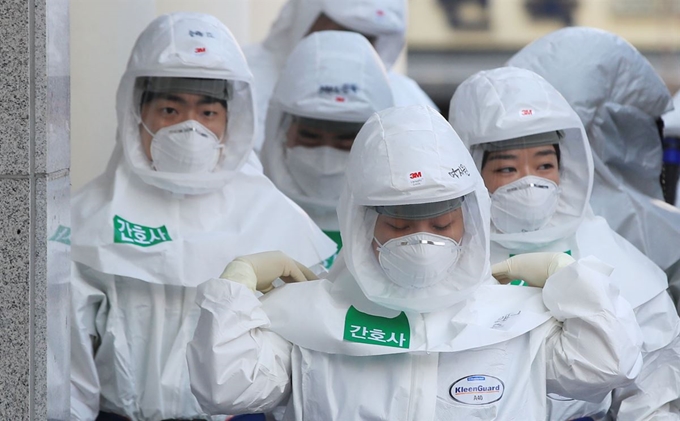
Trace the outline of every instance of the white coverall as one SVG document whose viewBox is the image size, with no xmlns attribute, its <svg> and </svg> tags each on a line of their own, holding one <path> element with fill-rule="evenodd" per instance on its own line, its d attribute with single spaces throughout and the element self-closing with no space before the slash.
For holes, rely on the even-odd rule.
<svg viewBox="0 0 680 421">
<path fill-rule="evenodd" d="M 387 109 L 370 118 L 358 136 L 351 151 L 346 186 L 340 202 L 339 217 L 345 248 L 326 280 L 284 285 L 258 300 L 245 286 L 225 279 L 213 279 L 198 287 L 201 316 L 187 355 L 193 393 L 207 412 L 243 412 L 268 409 L 279 403 L 288 404 L 283 420 L 524 420 L 538 420 L 546 418 L 545 391 L 582 399 L 600 400 L 613 388 L 629 384 L 643 364 L 639 352 L 642 338 L 631 307 L 608 282 L 610 267 L 594 258 L 582 259 L 555 273 L 542 289 L 501 286 L 490 277 L 488 258 L 488 196 L 473 161 L 456 134 L 435 110 L 421 106 Z M 441 282 L 418 289 L 405 288 L 389 280 L 376 261 L 371 243 L 377 214 L 371 206 L 425 203 L 463 197 L 464 230 L 462 255 L 451 273 Z"/>
<path fill-rule="evenodd" d="M 74 263 L 72 274 L 72 320 L 71 398 L 73 420 L 94 420 L 100 410 L 139 420 L 155 421 L 173 418 L 207 418 L 190 391 L 185 352 L 199 316 L 199 309 L 195 302 L 197 280 L 219 275 L 225 263 L 240 254 L 280 249 L 309 265 L 317 264 L 335 252 L 335 246 L 298 207 L 277 190 L 265 176 L 258 172 L 246 173 L 243 169 L 252 149 L 254 123 L 250 72 L 235 39 L 219 20 L 211 16 L 193 13 L 175 13 L 157 18 L 140 35 L 120 84 L 117 97 L 118 125 L 116 148 L 105 172 L 75 195 L 72 204 L 72 256 Z M 139 123 L 140 92 L 135 92 L 135 78 L 146 75 L 226 79 L 232 82 L 233 91 L 228 103 L 228 122 L 223 160 L 213 173 L 172 173 L 153 170 L 141 147 Z"/>
<path fill-rule="evenodd" d="M 673 97 L 673 103 L 674 109 L 663 115 L 664 127 L 664 137 L 671 137 L 680 138 L 680 91 L 677 91 Z M 676 207 L 680 207 L 680 183 L 678 183 L 677 187 L 675 205 Z"/>
<path fill-rule="evenodd" d="M 452 98 L 449 121 L 469 148 L 480 172 L 484 153 L 484 144 L 558 130 L 564 131 L 565 137 L 560 140 L 560 199 L 557 209 L 546 226 L 536 231 L 510 234 L 501 232 L 492 223 L 491 232 L 491 264 L 497 263 L 517 254 L 540 251 L 569 252 L 575 258 L 594 256 L 614 267 L 610 280 L 633 307 L 644 336 L 643 355 L 645 362 L 642 372 L 633 385 L 613 392 L 612 396 L 599 403 L 568 401 L 549 396 L 550 420 L 565 420 L 588 416 L 601 421 L 611 406 L 618 421 L 680 420 L 680 321 L 667 292 L 667 280 L 663 271 L 627 241 L 610 228 L 603 218 L 594 216 L 588 203 L 593 181 L 593 168 L 590 147 L 581 121 L 563 97 L 541 77 L 524 69 L 506 67 L 477 73 L 461 84 Z"/>
<path fill-rule="evenodd" d="M 288 57 L 300 40 L 305 37 L 318 17 L 323 14 L 344 27 L 375 38 L 374 46 L 388 71 L 388 77 L 393 94 L 395 105 L 400 106 L 420 104 L 438 108 L 413 80 L 404 75 L 390 70 L 404 47 L 407 21 L 407 2 L 403 0 L 289 0 L 283 7 L 266 38 L 262 43 L 244 47 L 244 52 L 254 76 L 255 101 L 258 115 L 258 127 L 264 127 L 268 104 L 281 70 L 285 64 Z M 259 151 L 264 141 L 260 132 L 255 144 L 255 150 Z"/>
<path fill-rule="evenodd" d="M 314 119 L 363 123 L 375 112 L 393 106 L 392 94 L 383 64 L 365 37 L 355 33 L 343 31 L 320 31 L 307 36 L 294 49 L 283 68 L 270 102 L 266 123 L 266 134 L 261 156 L 264 172 L 280 190 L 304 209 L 321 229 L 333 238 L 340 236 L 336 208 L 345 179 L 333 177 L 330 183 L 318 179 L 319 186 L 331 190 L 318 195 L 311 195 L 304 191 L 295 180 L 287 159 L 287 135 L 293 116 L 302 116 Z M 317 178 L 323 178 L 323 172 L 319 171 Z M 323 160 L 316 165 L 324 166 Z"/>
<path fill-rule="evenodd" d="M 659 179 L 662 165 L 662 145 L 655 120 L 672 108 L 671 96 L 663 81 L 650 64 L 633 46 L 618 36 L 598 29 L 581 27 L 562 29 L 547 35 L 528 45 L 509 60 L 508 65 L 532 70 L 543 77 L 562 94 L 579 116 L 586 130 L 592 150 L 594 165 L 594 180 L 591 204 L 595 214 L 604 217 L 613 229 L 640 250 L 667 273 L 670 287 L 677 305 L 680 300 L 680 209 L 665 203 Z"/>
</svg>

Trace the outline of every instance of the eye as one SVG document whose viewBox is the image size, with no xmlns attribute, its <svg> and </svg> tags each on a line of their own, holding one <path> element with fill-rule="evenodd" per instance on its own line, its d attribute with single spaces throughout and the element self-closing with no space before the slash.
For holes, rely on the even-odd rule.
<svg viewBox="0 0 680 421">
<path fill-rule="evenodd" d="M 502 173 L 507 174 L 512 173 L 517 171 L 515 167 L 499 167 L 492 172 L 497 173 Z"/>
<path fill-rule="evenodd" d="M 433 228 L 436 230 L 440 231 L 444 231 L 448 229 L 452 226 L 452 223 L 449 223 L 445 225 L 433 225 Z"/>
<path fill-rule="evenodd" d="M 319 135 L 315 133 L 304 129 L 300 129 L 299 131 L 298 129 L 298 134 L 301 138 L 314 139 L 316 139 L 315 140 L 320 138 L 320 135 Z"/>
<path fill-rule="evenodd" d="M 538 167 L 539 170 L 549 170 L 555 168 L 554 164 L 550 163 L 545 163 L 547 164 L 543 164 Z"/>
<path fill-rule="evenodd" d="M 170 115 L 177 114 L 178 112 L 175 108 L 169 107 L 162 107 L 160 110 L 161 114 L 166 115 Z"/>
<path fill-rule="evenodd" d="M 394 225 L 390 223 L 386 223 L 392 230 L 397 231 L 403 231 L 409 228 L 409 225 L 401 226 Z"/>
<path fill-rule="evenodd" d="M 213 117 L 217 115 L 217 112 L 210 110 L 205 110 L 207 111 L 203 111 L 203 115 L 206 117 Z"/>
</svg>

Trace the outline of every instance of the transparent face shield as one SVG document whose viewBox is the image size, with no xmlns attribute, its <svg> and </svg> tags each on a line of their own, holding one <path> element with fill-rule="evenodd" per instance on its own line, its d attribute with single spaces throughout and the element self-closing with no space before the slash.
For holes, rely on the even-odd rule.
<svg viewBox="0 0 680 421">
<path fill-rule="evenodd" d="M 221 160 L 226 137 L 228 118 L 227 105 L 231 91 L 230 83 L 226 80 L 210 79 L 163 77 L 139 77 L 135 83 L 135 101 L 139 106 L 140 138 L 144 152 L 155 170 L 176 173 L 197 173 L 212 172 Z"/>
<path fill-rule="evenodd" d="M 368 229 L 360 243 L 352 243 L 352 258 L 359 262 L 357 280 L 367 297 L 373 301 L 391 308 L 427 312 L 451 306 L 467 298 L 481 283 L 487 263 L 488 239 L 483 228 L 483 220 L 475 192 L 463 197 L 425 204 L 391 206 L 365 207 L 362 229 Z"/>
<path fill-rule="evenodd" d="M 549 223 L 557 208 L 560 197 L 560 141 L 564 136 L 563 132 L 555 131 L 485 144 L 481 145 L 484 151 L 481 173 L 491 198 L 491 223 L 499 232 L 508 234 L 537 231 L 544 227 Z"/>
<path fill-rule="evenodd" d="M 385 274 L 395 283 L 405 288 L 423 288 L 440 282 L 448 275 L 459 259 L 461 251 L 461 242 L 464 232 L 464 221 L 461 207 L 464 197 L 440 202 L 421 204 L 389 206 L 375 206 L 375 210 L 379 215 L 376 221 L 374 236 L 378 261 Z"/>
</svg>

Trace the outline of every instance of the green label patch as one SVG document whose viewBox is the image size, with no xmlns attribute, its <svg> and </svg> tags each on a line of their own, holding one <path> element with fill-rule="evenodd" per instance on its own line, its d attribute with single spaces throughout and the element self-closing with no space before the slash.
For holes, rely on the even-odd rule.
<svg viewBox="0 0 680 421">
<path fill-rule="evenodd" d="M 71 232 L 71 228 L 64 226 L 60 225 L 55 232 L 48 240 L 62 243 L 70 246 L 71 244 L 70 238 Z"/>
<path fill-rule="evenodd" d="M 350 306 L 347 312 L 345 322 L 344 335 L 343 339 L 346 341 L 408 349 L 410 345 L 410 325 L 406 314 L 402 311 L 399 315 L 394 318 L 388 318 L 366 314 Z"/>
<path fill-rule="evenodd" d="M 143 247 L 149 247 L 164 242 L 172 240 L 165 226 L 154 228 L 132 223 L 116 215 L 113 217 L 114 231 L 114 243 L 132 244 Z"/>
</svg>

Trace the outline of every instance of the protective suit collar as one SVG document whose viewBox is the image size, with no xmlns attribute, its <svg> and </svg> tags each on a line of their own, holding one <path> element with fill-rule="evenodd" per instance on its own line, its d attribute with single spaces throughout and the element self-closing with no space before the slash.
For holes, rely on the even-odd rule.
<svg viewBox="0 0 680 421">
<path fill-rule="evenodd" d="M 321 31 L 309 35 L 296 46 L 283 68 L 269 105 L 266 121 L 266 138 L 261 155 L 266 175 L 289 197 L 301 206 L 325 230 L 339 230 L 336 214 L 337 199 L 325 199 L 307 195 L 295 181 L 286 163 L 286 134 L 291 123 L 292 115 L 322 120 L 341 121 L 364 123 L 375 112 L 392 106 L 393 100 L 385 70 L 370 44 L 364 37 L 356 33 L 337 31 Z"/>
<path fill-rule="evenodd" d="M 331 273 L 328 280 L 291 284 L 278 288 L 261 298 L 263 308 L 271 322 L 270 329 L 300 347 L 326 353 L 362 356 L 415 352 L 456 352 L 501 343 L 528 332 L 549 320 L 551 316 L 543 304 L 540 290 L 533 288 L 517 288 L 498 285 L 493 278 L 486 279 L 469 299 L 440 311 L 425 314 L 407 312 L 410 337 L 409 347 L 389 347 L 378 341 L 361 343 L 344 339 L 349 308 L 364 314 L 392 319 L 399 316 L 401 312 L 383 307 L 367 299 L 346 267 Z M 294 301 L 306 302 L 306 306 L 291 308 L 290 303 Z M 338 261 L 333 268 L 343 264 Z M 325 317 L 318 317 L 322 312 Z M 512 323 L 505 323 L 510 318 Z"/>
<path fill-rule="evenodd" d="M 463 141 L 470 150 L 477 167 L 480 171 L 484 152 L 484 144 L 531 135 L 562 130 L 565 136 L 559 142 L 561 152 L 560 175 L 560 198 L 555 212 L 546 226 L 538 231 L 505 234 L 492 227 L 491 240 L 511 249 L 520 249 L 545 245 L 575 233 L 587 210 L 592 187 L 593 163 L 585 131 L 578 116 L 560 94 L 541 77 L 529 71 L 509 67 L 479 72 L 466 80 L 458 87 L 451 101 L 449 120 Z"/>
<path fill-rule="evenodd" d="M 233 180 L 218 191 L 210 194 L 186 196 L 182 198 L 143 182 L 123 158 L 121 148 L 117 145 L 106 172 L 89 184 L 72 199 L 72 259 L 100 272 L 133 278 L 156 284 L 194 286 L 219 275 L 227 262 L 240 255 L 278 249 L 306 265 L 314 265 L 334 254 L 337 248 L 297 206 L 280 193 L 264 175 L 255 173 L 234 172 Z M 295 242 L 288 236 L 292 232 L 296 233 Z"/>
<path fill-rule="evenodd" d="M 320 14 L 324 14 L 334 21 L 354 31 L 376 37 L 375 48 L 388 70 L 393 65 L 404 46 L 407 16 L 407 5 L 405 0 L 347 0 L 343 1 L 327 0 L 289 0 L 283 7 L 279 15 L 263 43 L 264 48 L 276 55 L 278 63 L 283 63 L 299 41 L 306 35 Z"/>
<path fill-rule="evenodd" d="M 631 45 L 616 35 L 594 28 L 566 28 L 554 32 L 529 44 L 509 60 L 508 65 L 531 70 L 546 78 L 568 101 L 585 126 L 592 149 L 595 171 L 593 194 L 591 201 L 595 213 L 604 217 L 612 228 L 631 242 L 665 270 L 680 258 L 680 249 L 658 238 L 680 238 L 680 210 L 664 203 L 659 178 L 662 162 L 661 144 L 654 119 L 672 109 L 671 97 L 664 83 L 648 61 Z"/>
<path fill-rule="evenodd" d="M 348 269 L 368 299 L 385 307 L 423 312 L 442 310 L 468 298 L 489 275 L 488 253 L 489 219 L 488 194 L 468 152 L 448 123 L 433 109 L 423 106 L 391 108 L 378 113 L 369 119 L 360 132 L 350 153 L 346 186 L 341 196 L 338 210 L 344 257 Z M 465 196 L 462 208 L 465 222 L 465 234 L 462 240 L 463 250 L 454 272 L 445 280 L 433 286 L 416 290 L 401 287 L 390 281 L 376 261 L 372 244 L 375 224 L 378 215 L 372 207 L 437 202 L 455 198 Z"/>
<path fill-rule="evenodd" d="M 235 174 L 245 163 L 252 149 L 254 137 L 254 107 L 251 89 L 252 77 L 240 48 L 230 32 L 219 20 L 211 16 L 197 13 L 176 13 L 158 17 L 140 35 L 133 49 L 126 71 L 121 80 L 117 94 L 118 129 L 116 139 L 123 149 L 125 158 L 133 172 L 148 184 L 180 194 L 194 195 L 217 191 L 232 180 Z M 221 161 L 213 173 L 183 174 L 155 171 L 144 153 L 139 134 L 139 114 L 140 98 L 135 95 L 135 79 L 143 76 L 205 78 L 228 80 L 234 85 L 232 98 L 228 103 L 228 123 L 225 135 L 226 139 Z"/>
</svg>

